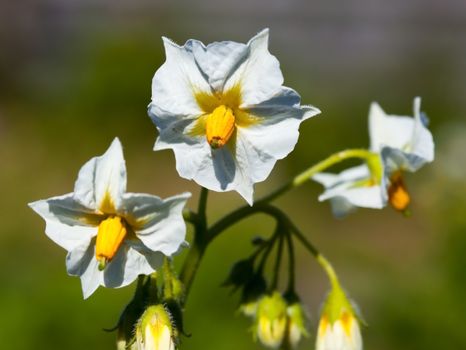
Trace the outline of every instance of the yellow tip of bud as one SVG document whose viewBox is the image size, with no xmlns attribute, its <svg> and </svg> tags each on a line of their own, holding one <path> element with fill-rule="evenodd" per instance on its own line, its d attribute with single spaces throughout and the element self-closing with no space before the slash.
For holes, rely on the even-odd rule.
<svg viewBox="0 0 466 350">
<path fill-rule="evenodd" d="M 99 225 L 96 243 L 96 258 L 99 263 L 99 270 L 105 269 L 107 263 L 111 261 L 117 252 L 127 234 L 127 230 L 123 219 L 117 216 L 112 216 L 102 221 Z"/>
<path fill-rule="evenodd" d="M 216 149 L 224 146 L 229 140 L 232 135 L 235 128 L 235 117 L 232 110 L 224 105 L 218 106 L 220 107 L 215 108 L 213 112 L 207 116 L 206 121 L 206 137 L 208 142 L 212 148 Z"/>
<path fill-rule="evenodd" d="M 410 197 L 403 180 L 401 172 L 395 172 L 390 179 L 391 184 L 388 189 L 389 202 L 395 210 L 402 212 L 406 212 L 408 206 L 410 202 Z"/>
</svg>

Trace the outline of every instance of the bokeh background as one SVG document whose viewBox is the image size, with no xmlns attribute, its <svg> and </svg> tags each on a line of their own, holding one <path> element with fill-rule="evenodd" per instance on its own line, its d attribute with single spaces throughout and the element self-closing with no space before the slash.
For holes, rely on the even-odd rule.
<svg viewBox="0 0 466 350">
<path fill-rule="evenodd" d="M 271 28 L 270 49 L 280 60 L 286 84 L 300 91 L 304 103 L 314 104 L 323 111 L 322 115 L 303 123 L 297 149 L 285 160 L 278 162 L 268 181 L 255 187 L 257 195 L 266 193 L 306 167 L 332 153 L 345 148 L 368 146 L 367 117 L 370 102 L 376 100 L 389 113 L 411 115 L 413 96 L 423 96 L 423 110 L 429 115 L 436 144 L 436 162 L 407 177 L 413 200 L 412 217 L 408 219 L 392 210 L 361 210 L 343 220 L 334 220 L 328 204 L 316 201 L 321 189 L 317 184 L 308 184 L 277 201 L 333 262 L 351 296 L 357 301 L 369 325 L 364 334 L 366 349 L 466 349 L 466 341 L 466 111 L 466 1 L 394 0 L 311 1 L 307 0 L 190 1 L 108 0 L 36 0 L 0 1 L 0 348 L 5 349 L 114 349 L 114 334 L 101 331 L 114 325 L 123 306 L 132 295 L 134 286 L 116 290 L 99 289 L 90 299 L 83 301 L 78 278 L 67 277 L 64 264 L 65 252 L 44 236 L 44 222 L 27 207 L 28 202 L 70 192 L 81 164 L 93 156 L 102 154 L 116 135 L 123 141 L 129 174 L 128 190 L 168 196 L 187 190 L 195 194 L 188 206 L 195 208 L 199 188 L 177 176 L 172 152 L 151 152 L 157 131 L 146 115 L 152 75 L 163 62 L 162 34 L 182 43 L 192 37 L 208 42 L 222 40 L 246 41 L 265 26 Z M 219 286 L 233 263 L 253 251 L 248 240 L 255 234 L 268 235 L 272 225 L 266 217 L 258 216 L 225 233 L 210 247 L 201 266 L 186 309 L 186 329 L 193 337 L 183 339 L 183 349 L 258 349 L 249 332 L 250 322 L 236 313 L 238 296 Z M 329 285 L 311 257 L 298 249 L 298 288 L 309 310 L 312 336 L 299 347 L 312 350 L 320 305 Z M 211 221 L 243 202 L 236 193 L 210 195 L 209 209 Z"/>
</svg>

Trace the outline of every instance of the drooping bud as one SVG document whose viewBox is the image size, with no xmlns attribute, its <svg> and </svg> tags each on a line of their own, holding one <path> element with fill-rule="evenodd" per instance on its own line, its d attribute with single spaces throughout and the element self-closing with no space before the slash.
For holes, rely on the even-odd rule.
<svg viewBox="0 0 466 350">
<path fill-rule="evenodd" d="M 224 146 L 229 140 L 235 128 L 235 117 L 232 110 L 224 105 L 220 105 L 219 107 L 215 108 L 213 112 L 207 116 L 206 121 L 206 137 L 208 142 L 212 148 L 216 149 Z"/>
<path fill-rule="evenodd" d="M 347 350 L 362 350 L 362 339 L 360 331 L 359 320 L 355 313 L 354 309 L 341 288 L 335 285 L 329 294 L 325 303 L 322 313 L 317 334 L 316 350 L 332 350 L 336 349 Z"/>
<path fill-rule="evenodd" d="M 172 324 L 171 317 L 169 313 L 162 304 L 149 306 L 139 320 L 136 330 L 136 341 L 138 350 L 175 350 L 176 346 L 176 337 L 175 330 Z"/>
<path fill-rule="evenodd" d="M 99 262 L 99 269 L 103 270 L 108 262 L 112 260 L 120 247 L 127 234 L 127 229 L 123 219 L 118 216 L 110 216 L 104 220 L 99 224 L 96 242 L 96 258 Z"/>
<path fill-rule="evenodd" d="M 273 294 L 264 296 L 258 301 L 255 328 L 255 333 L 262 344 L 268 347 L 276 349 L 276 348 L 280 347 L 284 340 L 287 326 L 287 307 L 285 301 L 279 292 L 274 292 Z"/>
<path fill-rule="evenodd" d="M 410 204 L 410 197 L 403 180 L 402 174 L 399 170 L 390 177 L 390 184 L 388 190 L 389 203 L 391 204 L 393 208 L 401 212 L 405 212 Z"/>
<path fill-rule="evenodd" d="M 245 259 L 237 262 L 233 265 L 231 269 L 228 277 L 222 286 L 228 286 L 239 287 L 244 285 L 250 281 L 254 276 L 254 267 L 253 260 L 249 259 Z"/>
<path fill-rule="evenodd" d="M 242 313 L 246 316 L 251 317 L 255 317 L 257 312 L 257 306 L 260 299 L 261 299 L 267 288 L 266 283 L 262 275 L 256 273 L 244 286 L 242 292 L 241 300 L 241 304 L 239 310 Z"/>
<path fill-rule="evenodd" d="M 117 329 L 117 350 L 137 350 L 136 344 L 134 340 L 134 333 L 135 327 L 140 317 L 144 310 L 141 304 L 138 300 L 133 299 L 125 308 L 122 313 L 118 322 Z"/>
<path fill-rule="evenodd" d="M 308 338 L 309 334 L 305 326 L 306 322 L 306 319 L 302 304 L 299 302 L 295 302 L 287 306 L 288 323 L 287 330 L 287 340 L 290 346 L 294 348 L 296 347 L 303 336 Z"/>
</svg>

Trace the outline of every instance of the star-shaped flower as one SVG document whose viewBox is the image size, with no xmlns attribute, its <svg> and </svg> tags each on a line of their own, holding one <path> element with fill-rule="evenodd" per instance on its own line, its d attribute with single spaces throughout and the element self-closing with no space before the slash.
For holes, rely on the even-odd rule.
<svg viewBox="0 0 466 350">
<path fill-rule="evenodd" d="M 161 264 L 164 256 L 172 256 L 185 244 L 185 233 L 186 229 L 182 214 L 183 207 L 190 194 L 185 193 L 163 200 L 158 197 L 147 194 L 126 193 L 126 168 L 120 141 L 116 138 L 103 156 L 93 158 L 84 165 L 79 172 L 73 193 L 34 202 L 28 205 L 46 221 L 46 234 L 56 243 L 68 251 L 66 265 L 68 274 L 81 277 L 83 293 L 86 299 L 101 285 L 107 287 L 116 288 L 128 285 L 140 274 L 149 274 L 155 271 Z"/>
<path fill-rule="evenodd" d="M 420 98 L 416 97 L 414 101 L 414 117 L 405 116 L 387 115 L 377 103 L 372 103 L 369 114 L 370 151 L 378 158 L 371 158 L 371 170 L 366 164 L 348 169 L 339 174 L 319 173 L 312 178 L 325 186 L 326 190 L 318 199 L 322 201 L 330 198 L 335 216 L 343 216 L 358 207 L 383 208 L 388 201 L 397 211 L 405 212 L 410 202 L 410 197 L 404 184 L 403 171 L 415 172 L 426 163 L 434 161 L 434 145 L 432 136 L 426 125 L 426 118 L 420 113 Z"/>
<path fill-rule="evenodd" d="M 212 43 L 206 46 L 201 41 L 189 40 L 181 47 L 164 37 L 166 61 L 156 72 L 152 82 L 152 101 L 149 106 L 149 115 L 159 130 L 159 135 L 154 150 L 174 149 L 178 173 L 181 177 L 192 179 L 202 186 L 215 191 L 238 191 L 251 205 L 253 201 L 253 185 L 267 178 L 277 160 L 283 158 L 292 151 L 298 139 L 300 122 L 321 112 L 316 107 L 300 105 L 300 96 L 292 89 L 282 86 L 283 79 L 278 60 L 268 52 L 268 30 L 265 29 L 245 44 L 228 41 Z"/>
</svg>

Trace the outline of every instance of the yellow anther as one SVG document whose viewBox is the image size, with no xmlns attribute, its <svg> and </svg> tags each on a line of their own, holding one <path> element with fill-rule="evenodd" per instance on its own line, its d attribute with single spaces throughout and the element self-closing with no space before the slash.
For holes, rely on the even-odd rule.
<svg viewBox="0 0 466 350">
<path fill-rule="evenodd" d="M 224 146 L 229 140 L 235 128 L 235 117 L 231 109 L 223 105 L 215 108 L 213 112 L 207 116 L 206 121 L 206 137 L 208 142 L 212 148 L 219 148 Z"/>
<path fill-rule="evenodd" d="M 389 202 L 392 206 L 395 209 L 402 212 L 406 211 L 408 206 L 410 202 L 410 197 L 405 186 L 402 176 L 401 172 L 396 172 L 391 176 L 390 181 L 390 185 L 388 189 Z"/>
<path fill-rule="evenodd" d="M 111 216 L 101 222 L 99 225 L 96 243 L 96 258 L 99 263 L 99 269 L 103 270 L 108 262 L 110 262 L 116 254 L 127 234 L 127 230 L 123 219 L 117 216 Z"/>
</svg>

